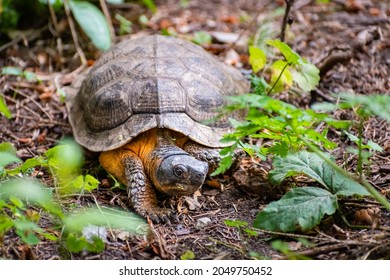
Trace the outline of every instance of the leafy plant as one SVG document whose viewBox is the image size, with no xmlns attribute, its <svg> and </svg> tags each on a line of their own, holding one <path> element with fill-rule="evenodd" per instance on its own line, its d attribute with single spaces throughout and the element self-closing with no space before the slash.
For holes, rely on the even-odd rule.
<svg viewBox="0 0 390 280">
<path fill-rule="evenodd" d="M 57 194 L 70 193 L 89 192 L 98 187 L 99 181 L 90 175 L 80 175 L 79 171 L 83 161 L 81 149 L 73 142 L 68 140 L 48 150 L 41 156 L 29 159 L 22 163 L 20 159 L 16 155 L 16 151 L 10 143 L 0 143 L 0 238 L 4 237 L 9 230 L 13 229 L 23 242 L 29 245 L 37 244 L 42 238 L 62 242 L 70 252 L 79 252 L 85 249 L 95 253 L 104 249 L 104 243 L 98 235 L 88 238 L 83 234 L 83 230 L 90 225 L 102 226 L 120 229 L 135 234 L 147 234 L 147 225 L 143 219 L 134 213 L 104 207 L 86 208 L 80 210 L 66 211 L 61 208 L 61 196 L 55 195 L 53 189 Z M 54 189 L 43 185 L 28 175 L 30 170 L 37 167 L 44 168 L 50 171 L 56 183 Z M 53 230 L 41 228 L 39 222 L 42 216 L 49 216 L 55 225 L 61 229 L 62 234 L 60 239 L 54 234 Z M 12 163 L 21 163 L 17 167 L 7 168 Z M 37 208 L 41 211 L 31 210 Z"/>
<path fill-rule="evenodd" d="M 327 139 L 328 128 L 347 130 L 355 122 L 335 120 L 325 113 L 319 113 L 311 109 L 301 109 L 269 96 L 270 94 L 291 88 L 293 83 L 304 91 L 311 91 L 319 81 L 319 71 L 314 65 L 304 60 L 286 44 L 277 40 L 269 40 L 264 37 L 256 39 L 258 46 L 249 47 L 249 61 L 255 74 L 262 71 L 261 75 L 252 77 L 252 85 L 253 93 L 232 97 L 226 111 L 246 110 L 247 116 L 245 122 L 230 121 L 234 128 L 234 132 L 225 136 L 222 140 L 233 144 L 221 151 L 222 160 L 219 167 L 212 175 L 222 173 L 231 166 L 236 148 L 242 149 L 251 156 L 255 156 L 265 159 L 267 155 L 272 155 L 274 160 L 273 169 L 269 174 L 271 182 L 279 184 L 286 178 L 298 174 L 305 174 L 321 184 L 323 188 L 313 187 L 294 188 L 278 201 L 270 203 L 264 210 L 259 213 L 254 222 L 255 227 L 269 230 L 282 231 L 308 230 L 319 224 L 325 215 L 332 215 L 339 209 L 338 198 L 346 196 L 366 196 L 371 195 L 390 210 L 390 204 L 362 177 L 356 178 L 335 164 L 328 154 L 324 154 L 320 149 L 331 150 L 336 147 L 335 143 Z M 346 94 L 336 108 L 349 108 L 358 106 L 358 112 L 361 117 L 360 128 L 363 127 L 364 118 L 376 111 L 374 105 L 382 107 L 381 117 L 387 118 L 390 107 L 386 97 L 379 96 L 373 97 L 352 97 Z M 353 138 L 358 146 L 359 160 L 362 160 L 362 152 L 366 147 L 380 151 L 380 147 L 372 143 L 364 145 L 361 132 L 358 138 Z M 267 62 L 270 52 L 270 46 L 282 53 L 283 58 Z M 243 140 L 248 137 L 253 139 L 260 138 L 264 139 L 261 146 L 250 145 Z M 332 104 L 323 104 L 320 108 L 330 108 L 334 109 Z M 321 123 L 325 127 L 321 130 L 316 129 Z M 314 151 L 308 153 L 307 149 Z"/>
<path fill-rule="evenodd" d="M 288 192 L 279 200 L 268 205 L 259 213 L 254 222 L 254 226 L 260 228 L 275 231 L 281 231 L 285 232 L 299 230 L 305 231 L 319 224 L 324 216 L 334 214 L 338 208 L 338 198 L 348 196 L 368 196 L 370 195 L 363 186 L 344 174 L 340 173 L 315 153 L 311 153 L 304 150 L 298 152 L 289 154 L 285 157 L 276 157 L 273 162 L 273 169 L 269 174 L 270 181 L 275 184 L 281 184 L 284 179 L 299 174 L 305 174 L 320 183 L 325 189 L 316 187 L 303 187 L 295 188 Z"/>
</svg>

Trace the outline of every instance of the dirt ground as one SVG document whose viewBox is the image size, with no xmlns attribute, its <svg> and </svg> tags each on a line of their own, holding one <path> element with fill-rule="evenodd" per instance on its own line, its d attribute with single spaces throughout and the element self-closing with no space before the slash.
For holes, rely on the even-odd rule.
<svg viewBox="0 0 390 280">
<path fill-rule="evenodd" d="M 179 210 L 178 220 L 167 224 L 152 224 L 153 236 L 148 239 L 144 237 L 109 235 L 105 251 L 99 254 L 85 252 L 80 254 L 65 254 L 56 242 L 44 241 L 35 246 L 27 247 L 11 233 L 5 237 L 0 257 L 10 259 L 64 259 L 179 259 L 186 251 L 192 251 L 197 259 L 248 259 L 256 257 L 275 259 L 293 258 L 300 255 L 315 259 L 390 259 L 390 213 L 371 200 L 341 200 L 342 210 L 353 225 L 358 211 L 373 213 L 366 229 L 349 227 L 336 215 L 323 221 L 322 225 L 309 232 L 292 234 L 274 233 L 258 230 L 258 236 L 251 236 L 235 228 L 226 226 L 224 220 L 242 220 L 251 225 L 257 214 L 268 203 L 280 197 L 290 187 L 288 180 L 282 188 L 271 187 L 266 179 L 270 167 L 270 162 L 258 162 L 246 157 L 236 168 L 217 178 L 223 184 L 223 192 L 205 184 L 200 192 L 192 198 L 175 198 L 164 200 L 162 204 Z M 361 94 L 390 93 L 390 2 L 375 0 L 332 1 L 325 5 L 306 0 L 297 0 L 291 12 L 292 23 L 286 34 L 286 42 L 301 55 L 317 65 L 323 70 L 320 84 L 317 91 L 310 94 L 284 93 L 280 98 L 306 109 L 314 100 L 331 100 L 329 93 L 350 91 Z M 73 80 L 80 63 L 64 19 L 65 28 L 61 35 L 62 46 L 47 23 L 34 32 L 0 47 L 0 67 L 17 66 L 37 74 L 43 82 L 39 84 L 12 76 L 0 76 L 0 91 L 13 115 L 13 119 L 0 118 L 0 142 L 7 141 L 13 143 L 18 152 L 18 156 L 24 160 L 41 154 L 65 137 L 72 136 L 65 106 L 57 89 L 67 85 Z M 145 13 L 151 20 L 144 29 L 135 22 L 131 36 L 140 36 L 165 30 L 188 39 L 197 31 L 206 31 L 214 35 L 213 43 L 204 47 L 227 62 L 243 69 L 249 69 L 246 43 L 237 43 L 232 46 L 227 36 L 219 36 L 213 32 L 223 32 L 235 34 L 246 40 L 252 37 L 260 25 L 268 21 L 278 34 L 284 13 L 279 11 L 285 1 L 247 0 L 228 1 L 190 0 L 187 7 L 180 6 L 179 1 L 156 1 L 158 11 L 153 15 L 142 6 L 130 4 L 109 8 L 112 15 L 118 12 L 132 20 Z M 364 126 L 364 137 L 377 143 L 385 150 L 372 158 L 367 178 L 381 193 L 390 195 L 390 124 L 378 118 L 371 118 Z M 105 172 L 99 171 L 97 175 L 102 184 L 93 194 L 101 204 L 126 208 L 126 193 L 119 190 L 110 190 L 110 182 Z M 330 131 L 330 137 L 340 145 L 333 153 L 340 164 L 352 172 L 356 169 L 357 158 L 344 152 L 349 142 L 334 131 Z M 89 62 L 93 62 L 99 55 L 82 35 L 80 42 Z M 290 245 L 290 254 L 282 253 L 270 245 L 276 238 L 286 242 Z M 97 169 L 96 156 L 86 152 L 86 170 Z M 91 196 L 73 198 L 73 202 L 85 205 L 95 203 Z M 335 117 L 349 119 L 353 117 L 353 113 L 343 112 Z M 44 182 L 50 185 L 52 179 L 43 175 Z M 210 223 L 203 228 L 199 223 L 208 219 Z"/>
</svg>

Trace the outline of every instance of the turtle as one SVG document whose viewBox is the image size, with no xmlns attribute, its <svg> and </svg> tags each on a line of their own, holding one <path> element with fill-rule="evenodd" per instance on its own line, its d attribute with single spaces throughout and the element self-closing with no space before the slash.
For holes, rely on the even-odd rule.
<svg viewBox="0 0 390 280">
<path fill-rule="evenodd" d="M 169 222 L 173 210 L 159 206 L 158 193 L 173 196 L 191 195 L 202 186 L 206 177 L 217 167 L 220 160 L 219 150 L 231 144 L 220 141 L 223 135 L 233 130 L 227 117 L 241 119 L 243 114 L 237 113 L 219 118 L 221 108 L 227 104 L 227 97 L 242 94 L 249 91 L 249 82 L 236 67 L 225 64 L 201 47 L 185 39 L 160 35 L 148 35 L 142 37 L 124 40 L 115 45 L 97 60 L 83 79 L 68 90 L 66 101 L 69 120 L 76 141 L 88 150 L 100 153 L 99 160 L 102 167 L 126 186 L 130 204 L 139 215 L 157 222 Z"/>
</svg>

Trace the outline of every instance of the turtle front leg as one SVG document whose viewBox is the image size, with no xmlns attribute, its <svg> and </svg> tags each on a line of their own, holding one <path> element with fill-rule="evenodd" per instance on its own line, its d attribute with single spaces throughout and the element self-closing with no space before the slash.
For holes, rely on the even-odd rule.
<svg viewBox="0 0 390 280">
<path fill-rule="evenodd" d="M 125 168 L 125 174 L 127 182 L 127 186 L 128 194 L 130 201 L 135 211 L 144 217 L 148 217 L 153 221 L 158 223 L 162 221 L 168 223 L 169 223 L 169 218 L 172 214 L 171 210 L 159 207 L 155 192 L 151 183 L 144 171 L 143 165 L 141 159 L 134 155 L 127 155 L 123 160 Z"/>
<path fill-rule="evenodd" d="M 186 143 L 185 143 L 183 147 L 183 149 L 197 159 L 208 163 L 209 167 L 208 175 L 209 175 L 217 169 L 221 160 L 221 156 L 220 153 L 221 149 L 217 148 L 212 148 L 206 147 L 195 142 L 190 141 Z M 233 160 L 235 164 L 239 158 L 245 154 L 242 150 L 238 149 L 234 151 Z"/>
<path fill-rule="evenodd" d="M 215 148 L 210 148 L 206 147 L 194 142 L 190 141 L 185 144 L 183 148 L 184 150 L 197 159 L 201 161 L 207 162 L 209 166 L 208 174 L 210 174 L 215 171 L 218 167 L 221 159 L 220 150 L 221 149 Z"/>
</svg>

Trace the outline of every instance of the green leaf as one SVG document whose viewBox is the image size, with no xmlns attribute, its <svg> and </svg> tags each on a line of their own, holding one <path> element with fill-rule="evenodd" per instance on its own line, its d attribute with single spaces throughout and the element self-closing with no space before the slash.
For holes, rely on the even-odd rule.
<svg viewBox="0 0 390 280">
<path fill-rule="evenodd" d="M 367 144 L 369 147 L 371 149 L 378 152 L 382 152 L 383 150 L 383 148 L 376 143 L 371 140 L 370 139 L 367 143 Z"/>
<path fill-rule="evenodd" d="M 361 196 L 368 196 L 369 194 L 364 187 L 352 179 L 343 175 L 336 170 L 317 154 L 306 151 L 300 151 L 298 152 L 289 154 L 285 157 L 275 157 L 273 164 L 273 170 L 270 171 L 269 175 L 270 181 L 276 184 L 280 184 L 285 178 L 300 174 L 304 174 L 312 178 L 317 181 L 330 191 L 332 194 L 344 196 L 360 195 Z"/>
<path fill-rule="evenodd" d="M 263 69 L 266 63 L 266 54 L 259 48 L 252 46 L 250 46 L 249 49 L 249 62 L 252 67 L 253 72 L 256 73 Z"/>
<path fill-rule="evenodd" d="M 22 162 L 18 157 L 10 153 L 6 152 L 0 152 L 0 168 L 2 168 L 8 165 L 9 164 L 14 163 L 18 163 Z"/>
<path fill-rule="evenodd" d="M 3 237 L 7 231 L 11 229 L 13 227 L 13 223 L 14 224 L 12 219 L 5 215 L 0 215 L 0 237 Z"/>
<path fill-rule="evenodd" d="M 326 190 L 314 187 L 304 187 L 300 188 L 295 188 L 284 195 L 281 199 L 266 206 L 257 216 L 254 222 L 254 227 L 274 231 L 290 232 L 298 230 L 306 231 L 314 227 L 319 224 L 325 215 L 332 215 L 338 209 L 337 197 Z"/>
<path fill-rule="evenodd" d="M 286 61 L 278 60 L 273 63 L 273 64 L 270 68 L 271 72 L 272 70 L 271 80 L 270 84 L 272 85 L 276 84 L 273 89 L 273 93 L 280 92 L 285 88 L 285 86 L 289 87 L 291 86 L 293 82 L 293 78 L 291 73 L 289 69 L 288 63 Z"/>
<path fill-rule="evenodd" d="M 287 61 L 287 63 L 293 65 L 298 64 L 298 61 L 301 59 L 299 55 L 290 48 L 286 43 L 282 42 L 279 40 L 266 40 L 266 43 L 276 48 L 280 51 Z"/>
<path fill-rule="evenodd" d="M 17 152 L 12 143 L 8 142 L 3 142 L 1 143 L 0 144 L 0 152 L 6 152 L 10 154 L 16 155 Z"/>
<path fill-rule="evenodd" d="M 99 181 L 95 178 L 92 176 L 87 174 L 86 176 L 81 175 L 77 176 L 74 180 L 69 183 L 69 186 L 66 186 L 66 188 L 70 188 L 70 192 L 81 191 L 85 191 L 90 192 L 95 189 L 97 189 L 99 185 Z"/>
<path fill-rule="evenodd" d="M 265 80 L 264 77 L 251 76 L 251 88 L 253 89 L 253 93 L 259 95 L 266 95 L 267 93 L 266 89 L 270 86 L 268 84 Z"/>
<path fill-rule="evenodd" d="M 301 60 L 299 60 L 299 64 L 291 70 L 292 76 L 295 83 L 303 90 L 307 92 L 309 92 L 315 88 L 318 84 L 320 80 L 319 71 L 319 70 L 315 65 L 305 61 Z"/>
<path fill-rule="evenodd" d="M 359 141 L 359 138 L 352 134 L 344 130 L 343 132 L 347 135 L 350 140 L 356 143 L 360 142 Z"/>
<path fill-rule="evenodd" d="M 99 253 L 103 251 L 105 246 L 104 241 L 100 238 L 97 236 L 92 236 L 91 239 L 91 241 L 87 240 L 86 246 L 86 250 L 93 253 Z"/>
<path fill-rule="evenodd" d="M 339 96 L 335 95 L 336 99 L 340 97 L 341 101 L 339 104 L 339 108 L 352 108 L 360 106 L 363 110 L 356 111 L 361 114 L 371 115 L 375 115 L 380 117 L 390 122 L 390 95 L 385 94 L 363 95 L 356 95 L 348 93 L 341 93 Z"/>
<path fill-rule="evenodd" d="M 180 257 L 181 260 L 193 260 L 195 259 L 195 255 L 193 251 L 189 250 L 185 251 Z"/>
<path fill-rule="evenodd" d="M 157 11 L 157 8 L 153 0 L 142 0 L 143 4 L 151 11 L 154 13 L 158 12 Z"/>
<path fill-rule="evenodd" d="M 22 200 L 17 197 L 13 196 L 9 197 L 10 202 L 18 208 L 22 210 L 26 210 L 25 205 Z"/>
<path fill-rule="evenodd" d="M 89 242 L 84 238 L 86 237 L 78 237 L 74 234 L 70 234 L 66 236 L 65 243 L 66 248 L 71 252 L 77 253 L 82 251 L 86 246 L 86 244 Z"/>
<path fill-rule="evenodd" d="M 42 187 L 39 183 L 33 180 L 18 180 L 16 179 L 0 184 L 0 196 L 8 198 L 13 197 L 17 197 L 22 200 L 39 205 L 49 212 L 57 216 L 61 217 L 62 213 L 59 207 L 55 204 L 50 190 Z"/>
<path fill-rule="evenodd" d="M 148 226 L 143 218 L 134 213 L 126 211 L 122 211 L 109 208 L 102 207 L 98 208 L 87 208 L 80 212 L 76 212 L 68 216 L 64 220 L 65 230 L 69 232 L 81 232 L 85 226 L 91 225 L 102 226 L 107 226 L 127 231 L 134 234 L 147 234 Z"/>
<path fill-rule="evenodd" d="M 203 31 L 197 31 L 199 32 L 195 32 L 192 41 L 195 43 L 199 45 L 211 44 L 212 40 L 212 39 L 211 35 L 207 32 Z"/>
<path fill-rule="evenodd" d="M 42 232 L 42 229 L 36 224 L 30 221 L 24 220 L 14 220 L 14 225 L 16 234 L 21 238 L 23 242 L 30 245 L 34 245 L 38 244 L 40 240 L 39 239 L 34 233 L 35 232 Z"/>
<path fill-rule="evenodd" d="M 237 220 L 224 220 L 225 225 L 229 226 L 230 227 L 238 227 L 236 228 L 243 227 L 247 227 L 248 225 L 249 224 L 245 221 Z"/>
<path fill-rule="evenodd" d="M 210 176 L 215 176 L 219 174 L 223 174 L 225 172 L 231 167 L 233 163 L 233 159 L 232 155 L 227 155 L 229 156 L 222 157 L 220 161 L 219 166 L 215 171 L 210 174 Z"/>
<path fill-rule="evenodd" d="M 23 71 L 19 68 L 17 67 L 10 66 L 6 67 L 3 67 L 1 73 L 2 75 L 6 75 L 21 76 L 23 75 Z"/>
<path fill-rule="evenodd" d="M 0 96 L 0 113 L 4 115 L 6 118 L 10 119 L 12 118 L 12 114 L 8 108 L 2 96 Z"/>
<path fill-rule="evenodd" d="M 86 34 L 91 40 L 94 45 L 100 50 L 105 51 L 109 49 L 111 44 L 111 38 L 109 28 L 105 18 L 101 11 L 97 7 L 92 4 L 88 2 L 82 1 L 70 0 L 70 8 L 76 20 Z"/>
</svg>

